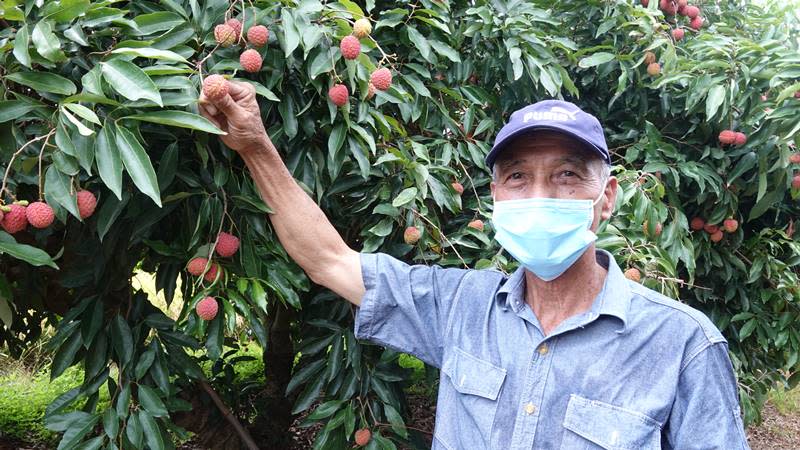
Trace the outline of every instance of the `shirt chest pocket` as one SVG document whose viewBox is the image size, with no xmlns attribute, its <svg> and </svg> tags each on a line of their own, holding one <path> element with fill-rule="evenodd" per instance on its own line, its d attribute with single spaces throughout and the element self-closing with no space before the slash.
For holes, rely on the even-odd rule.
<svg viewBox="0 0 800 450">
<path fill-rule="evenodd" d="M 561 450 L 593 450 L 597 449 L 616 450 L 660 450 L 660 438 L 661 424 L 653 419 L 641 413 L 594 400 L 591 400 L 572 394 L 569 401 L 563 424 L 564 429 L 561 446 Z"/>
<path fill-rule="evenodd" d="M 437 438 L 452 448 L 489 448 L 491 433 L 501 389 L 506 377 L 506 370 L 473 355 L 457 347 L 453 347 L 445 356 L 441 370 L 446 376 L 449 382 L 441 387 L 440 408 L 452 408 L 452 410 L 442 410 L 437 416 Z M 441 417 L 446 421 L 455 423 L 438 423 Z"/>
</svg>

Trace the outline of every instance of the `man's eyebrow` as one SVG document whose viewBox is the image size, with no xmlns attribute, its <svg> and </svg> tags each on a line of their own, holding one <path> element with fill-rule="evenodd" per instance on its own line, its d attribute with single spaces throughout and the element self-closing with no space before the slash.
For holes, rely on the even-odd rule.
<svg viewBox="0 0 800 450">
<path fill-rule="evenodd" d="M 505 169 L 521 164 L 524 161 L 521 159 L 508 159 L 506 160 L 502 160 L 497 162 L 497 164 L 500 168 Z"/>
<path fill-rule="evenodd" d="M 587 161 L 585 159 L 577 157 L 572 155 L 567 155 L 569 156 L 564 156 L 557 159 L 557 164 L 567 163 L 579 166 L 580 168 L 585 169 L 588 167 Z"/>
</svg>

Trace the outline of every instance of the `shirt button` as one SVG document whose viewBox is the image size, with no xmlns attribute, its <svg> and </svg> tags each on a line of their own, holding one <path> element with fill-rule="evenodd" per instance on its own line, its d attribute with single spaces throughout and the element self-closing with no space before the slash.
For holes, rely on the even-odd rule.
<svg viewBox="0 0 800 450">
<path fill-rule="evenodd" d="M 534 413 L 536 409 L 534 405 L 532 405 L 534 404 L 529 402 L 525 407 L 525 412 L 529 415 L 533 414 Z"/>
<path fill-rule="evenodd" d="M 549 350 L 547 344 L 542 344 L 538 349 L 538 353 L 543 356 L 543 355 L 547 354 L 548 350 Z"/>
</svg>

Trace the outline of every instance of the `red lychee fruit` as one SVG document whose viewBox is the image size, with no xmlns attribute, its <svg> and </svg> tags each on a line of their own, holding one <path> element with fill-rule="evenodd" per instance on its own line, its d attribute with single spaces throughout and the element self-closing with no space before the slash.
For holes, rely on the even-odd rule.
<svg viewBox="0 0 800 450">
<path fill-rule="evenodd" d="M 719 231 L 719 227 L 716 225 L 708 223 L 706 223 L 704 227 L 704 231 L 709 234 L 713 234 Z"/>
<path fill-rule="evenodd" d="M 711 233 L 710 239 L 711 241 L 716 243 L 722 240 L 725 234 L 721 231 L 723 230 L 719 230 L 712 234 Z"/>
<path fill-rule="evenodd" d="M 214 32 L 215 39 L 218 44 L 224 47 L 228 47 L 235 43 L 237 38 L 237 34 L 233 28 L 226 24 L 220 24 L 215 27 Z"/>
<path fill-rule="evenodd" d="M 685 34 L 685 31 L 681 28 L 677 28 L 672 30 L 671 34 L 675 41 L 679 41 L 683 39 Z"/>
<path fill-rule="evenodd" d="M 204 276 L 204 279 L 209 282 L 213 282 L 217 279 L 217 275 L 219 272 L 219 277 L 221 278 L 223 274 L 222 268 L 216 263 L 212 263 L 211 266 Z"/>
<path fill-rule="evenodd" d="M 243 26 L 241 22 L 237 19 L 233 18 L 226 20 L 225 24 L 234 30 L 234 34 L 235 40 L 239 39 L 241 35 Z"/>
<path fill-rule="evenodd" d="M 476 220 L 471 221 L 466 225 L 470 228 L 471 228 L 475 229 L 479 231 L 483 231 L 484 229 L 484 225 L 483 221 L 479 219 L 474 219 Z"/>
<path fill-rule="evenodd" d="M 357 58 L 360 52 L 360 43 L 358 38 L 352 35 L 348 35 L 341 40 L 340 45 L 340 49 L 343 57 L 348 60 L 352 60 Z"/>
<path fill-rule="evenodd" d="M 218 304 L 215 298 L 208 296 L 198 302 L 195 308 L 198 316 L 202 319 L 206 321 L 213 320 L 216 316 L 218 312 Z"/>
<path fill-rule="evenodd" d="M 23 230 L 27 227 L 28 222 L 26 214 L 26 207 L 18 204 L 12 204 L 10 207 L 10 211 L 5 213 L 2 222 L 2 227 L 7 233 L 14 234 Z"/>
<path fill-rule="evenodd" d="M 793 176 L 791 183 L 792 188 L 796 189 L 800 189 L 800 174 L 797 174 Z M 8 214 L 6 214 L 6 217 L 8 217 Z"/>
<path fill-rule="evenodd" d="M 257 25 L 249 28 L 247 32 L 247 39 L 250 44 L 256 47 L 261 47 L 267 44 L 269 36 L 269 31 L 266 26 L 261 25 Z"/>
<path fill-rule="evenodd" d="M 661 72 L 661 67 L 659 63 L 655 62 L 650 64 L 647 67 L 647 73 L 652 76 L 656 76 L 660 74 Z"/>
<path fill-rule="evenodd" d="M 800 99 L 800 91 L 798 91 L 794 93 L 794 97 Z"/>
<path fill-rule="evenodd" d="M 215 101 L 223 98 L 227 95 L 229 90 L 228 82 L 222 75 L 214 74 L 206 77 L 203 82 L 203 94 L 208 98 Z"/>
<path fill-rule="evenodd" d="M 674 1 L 670 0 L 660 0 L 659 8 L 666 14 L 669 15 L 674 15 L 677 13 L 678 7 Z"/>
<path fill-rule="evenodd" d="M 696 30 L 700 30 L 704 23 L 703 17 L 698 16 L 694 18 L 693 18 L 690 23 L 689 25 L 692 29 Z"/>
<path fill-rule="evenodd" d="M 357 446 L 365 446 L 370 442 L 371 438 L 371 433 L 369 429 L 364 428 L 356 431 L 355 436 L 355 442 Z"/>
<path fill-rule="evenodd" d="M 745 145 L 747 141 L 747 137 L 744 133 L 740 132 L 736 132 L 735 135 L 735 139 L 734 144 L 737 146 Z"/>
<path fill-rule="evenodd" d="M 77 193 L 77 204 L 79 212 L 81 219 L 85 219 L 91 216 L 94 212 L 96 208 L 97 204 L 97 200 L 94 194 L 90 191 L 82 190 Z"/>
<path fill-rule="evenodd" d="M 678 0 L 677 3 L 678 7 L 687 7 L 688 5 L 688 0 Z"/>
<path fill-rule="evenodd" d="M 736 132 L 729 130 L 723 130 L 718 137 L 720 144 L 727 145 L 733 144 L 736 140 Z"/>
<path fill-rule="evenodd" d="M 687 6 L 685 11 L 688 18 L 693 19 L 699 16 L 701 10 L 697 7 L 692 5 L 693 6 Z"/>
<path fill-rule="evenodd" d="M 186 267 L 188 272 L 194 276 L 198 276 L 202 275 L 208 262 L 207 258 L 197 257 L 190 260 Z"/>
<path fill-rule="evenodd" d="M 453 182 L 451 185 L 456 192 L 460 195 L 462 195 L 464 191 L 464 188 L 462 184 L 458 182 Z"/>
<path fill-rule="evenodd" d="M 231 234 L 224 232 L 220 232 L 218 236 L 217 242 L 215 250 L 218 255 L 222 257 L 229 257 L 234 255 L 237 251 L 239 247 L 240 242 L 238 238 Z"/>
<path fill-rule="evenodd" d="M 701 218 L 700 217 L 696 217 L 691 220 L 690 224 L 690 228 L 693 230 L 698 231 L 703 229 L 705 225 L 705 221 Z"/>
<path fill-rule="evenodd" d="M 240 64 L 245 71 L 252 73 L 258 72 L 262 66 L 262 58 L 258 51 L 253 49 L 248 49 L 241 53 L 240 57 Z"/>
<path fill-rule="evenodd" d="M 793 153 L 789 158 L 789 162 L 792 163 L 796 164 L 800 164 L 800 153 Z"/>
<path fill-rule="evenodd" d="M 46 203 L 37 201 L 32 203 L 26 207 L 26 216 L 27 220 L 33 227 L 41 229 L 46 228 L 52 224 L 55 218 L 53 209 Z"/>
<path fill-rule="evenodd" d="M 656 56 L 653 52 L 649 51 L 648 50 L 645 54 L 644 59 L 645 64 L 649 65 L 655 62 L 656 62 Z"/>
<path fill-rule="evenodd" d="M 641 0 L 641 5 L 646 8 L 649 6 L 649 0 Z"/>
<path fill-rule="evenodd" d="M 629 268 L 624 272 L 624 276 L 630 280 L 637 282 L 640 282 L 641 278 L 641 274 L 639 270 L 635 268 Z"/>
<path fill-rule="evenodd" d="M 732 218 L 729 218 L 723 221 L 723 228 L 726 232 L 731 233 L 735 232 L 738 228 L 738 221 Z"/>
<path fill-rule="evenodd" d="M 660 223 L 656 223 L 655 228 L 655 237 L 659 237 L 663 230 L 663 225 Z M 646 236 L 649 236 L 649 224 L 646 220 L 643 224 L 643 231 Z"/>
<path fill-rule="evenodd" d="M 343 106 L 348 103 L 349 93 L 348 88 L 343 84 L 335 84 L 330 88 L 328 92 L 328 96 L 332 103 L 339 107 Z"/>
<path fill-rule="evenodd" d="M 371 75 L 371 81 L 377 89 L 384 91 L 390 87 L 392 80 L 392 76 L 391 71 L 387 68 L 381 68 L 374 71 Z"/>
<path fill-rule="evenodd" d="M 362 18 L 355 21 L 353 28 L 353 35 L 359 39 L 367 37 L 371 33 L 372 29 L 371 23 L 367 18 Z"/>
<path fill-rule="evenodd" d="M 419 240 L 421 236 L 421 232 L 417 227 L 413 226 L 408 226 L 404 231 L 403 237 L 406 244 L 412 245 L 416 244 Z"/>
</svg>

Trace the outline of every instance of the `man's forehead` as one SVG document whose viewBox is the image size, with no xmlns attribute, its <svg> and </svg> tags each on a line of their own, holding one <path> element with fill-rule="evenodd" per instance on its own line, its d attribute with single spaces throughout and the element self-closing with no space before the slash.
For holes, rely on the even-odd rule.
<svg viewBox="0 0 800 450">
<path fill-rule="evenodd" d="M 526 136 L 515 139 L 497 159 L 496 164 L 501 167 L 506 167 L 526 162 L 568 163 L 581 166 L 586 166 L 598 157 L 582 143 L 569 137 L 553 133 L 545 135 L 539 135 Z"/>
</svg>

